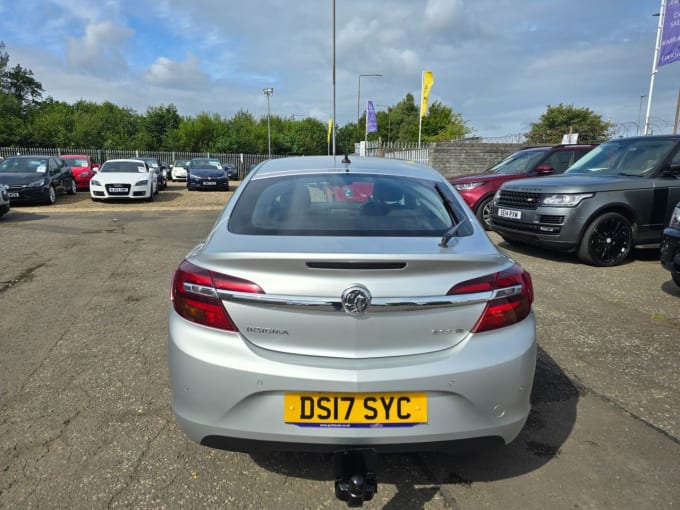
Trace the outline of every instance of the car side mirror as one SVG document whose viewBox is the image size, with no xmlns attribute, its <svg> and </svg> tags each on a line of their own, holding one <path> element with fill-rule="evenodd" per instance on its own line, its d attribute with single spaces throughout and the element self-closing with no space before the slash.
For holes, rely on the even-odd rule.
<svg viewBox="0 0 680 510">
<path fill-rule="evenodd" d="M 535 170 L 538 175 L 548 175 L 554 173 L 554 169 L 552 166 L 548 165 L 542 165 L 538 167 Z"/>
</svg>

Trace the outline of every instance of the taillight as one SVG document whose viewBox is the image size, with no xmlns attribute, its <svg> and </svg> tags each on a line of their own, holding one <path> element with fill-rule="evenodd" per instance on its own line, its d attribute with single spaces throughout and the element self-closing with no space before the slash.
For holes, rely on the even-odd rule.
<svg viewBox="0 0 680 510">
<path fill-rule="evenodd" d="M 524 319 L 529 315 L 534 297 L 532 281 L 529 273 L 516 264 L 503 271 L 463 282 L 458 284 L 449 290 L 448 295 L 467 294 L 481 292 L 495 291 L 496 297 L 486 304 L 484 311 L 471 331 L 474 333 L 492 330 L 508 326 Z"/>
<path fill-rule="evenodd" d="M 238 330 L 225 309 L 218 295 L 218 290 L 224 290 L 238 292 L 263 293 L 262 289 L 257 285 L 246 280 L 214 272 L 184 261 L 175 272 L 172 288 L 172 300 L 175 311 L 184 318 L 190 321 L 210 327 L 236 332 Z"/>
</svg>

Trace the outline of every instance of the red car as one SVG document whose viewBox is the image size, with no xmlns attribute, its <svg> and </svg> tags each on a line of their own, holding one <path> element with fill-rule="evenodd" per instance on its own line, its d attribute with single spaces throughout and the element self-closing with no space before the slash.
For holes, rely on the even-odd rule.
<svg viewBox="0 0 680 510">
<path fill-rule="evenodd" d="M 99 167 L 99 164 L 92 161 L 91 157 L 87 155 L 64 155 L 60 156 L 71 168 L 72 172 L 75 177 L 77 190 L 80 191 L 88 191 L 90 179 L 94 176 L 96 171 Z"/>
<path fill-rule="evenodd" d="M 588 152 L 593 149 L 595 145 L 581 144 L 583 145 L 565 145 L 530 147 L 519 150 L 485 171 L 484 173 L 448 179 L 475 214 L 486 230 L 490 230 L 489 222 L 491 201 L 494 195 L 504 182 L 524 178 L 561 174 L 570 166 Z"/>
</svg>

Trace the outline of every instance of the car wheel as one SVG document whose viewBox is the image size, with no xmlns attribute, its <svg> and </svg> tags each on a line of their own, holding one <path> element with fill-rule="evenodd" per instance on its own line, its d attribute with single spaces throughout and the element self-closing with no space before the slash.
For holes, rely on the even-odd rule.
<svg viewBox="0 0 680 510">
<path fill-rule="evenodd" d="M 77 185 L 75 180 L 73 179 L 72 178 L 70 187 L 67 192 L 70 195 L 76 195 L 77 191 Z"/>
<path fill-rule="evenodd" d="M 671 276 L 675 284 L 679 287 L 680 287 L 680 273 L 673 272 L 672 274 L 671 272 Z"/>
<path fill-rule="evenodd" d="M 56 192 L 54 186 L 49 186 L 45 200 L 46 205 L 51 205 L 55 204 L 57 199 Z"/>
<path fill-rule="evenodd" d="M 152 187 L 150 191 L 150 195 L 146 199 L 147 202 L 153 202 L 155 199 L 155 195 Z"/>
<path fill-rule="evenodd" d="M 633 230 L 630 221 L 620 214 L 611 212 L 604 214 L 594 219 L 586 230 L 579 247 L 578 256 L 584 262 L 594 266 L 609 267 L 621 264 L 628 256 L 632 247 Z"/>
<path fill-rule="evenodd" d="M 491 206 L 491 202 L 493 197 L 489 197 L 482 200 L 476 209 L 475 214 L 477 218 L 483 226 L 485 230 L 490 231 L 491 229 L 490 224 Z"/>
</svg>

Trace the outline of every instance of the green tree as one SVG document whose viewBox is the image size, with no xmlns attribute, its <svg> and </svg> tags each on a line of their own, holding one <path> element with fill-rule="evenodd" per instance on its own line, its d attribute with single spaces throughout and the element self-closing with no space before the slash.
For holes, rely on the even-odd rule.
<svg viewBox="0 0 680 510">
<path fill-rule="evenodd" d="M 23 132 L 25 124 L 22 113 L 21 105 L 13 95 L 0 92 L 0 146 L 14 146 L 23 145 Z"/>
<path fill-rule="evenodd" d="M 531 129 L 526 136 L 528 142 L 532 144 L 556 144 L 561 143 L 564 134 L 573 133 L 579 133 L 579 142 L 586 143 L 600 143 L 610 138 L 610 131 L 613 125 L 609 122 L 603 121 L 602 117 L 588 108 L 579 108 L 561 103 L 556 106 L 548 105 L 545 113 L 540 117 L 539 121 L 531 125 Z"/>
<path fill-rule="evenodd" d="M 178 150 L 197 152 L 207 152 L 214 151 L 215 141 L 220 139 L 224 133 L 226 127 L 219 115 L 202 112 L 196 118 L 185 117 L 180 123 L 177 130 L 177 138 L 174 140 L 179 144 Z"/>
<path fill-rule="evenodd" d="M 146 135 L 150 149 L 163 150 L 171 150 L 174 148 L 167 143 L 172 139 L 170 133 L 178 129 L 181 121 L 181 118 L 175 105 L 171 103 L 167 106 L 163 105 L 156 107 L 152 106 L 148 107 L 146 113 L 142 118 L 142 128 Z"/>
<path fill-rule="evenodd" d="M 27 119 L 27 131 L 31 134 L 24 137 L 23 144 L 32 146 L 65 148 L 73 146 L 71 133 L 74 127 L 74 114 L 73 107 L 67 103 L 48 98 L 35 108 L 31 109 Z"/>
</svg>

